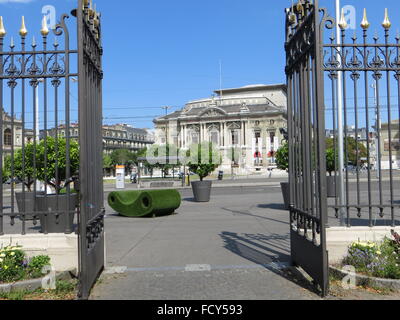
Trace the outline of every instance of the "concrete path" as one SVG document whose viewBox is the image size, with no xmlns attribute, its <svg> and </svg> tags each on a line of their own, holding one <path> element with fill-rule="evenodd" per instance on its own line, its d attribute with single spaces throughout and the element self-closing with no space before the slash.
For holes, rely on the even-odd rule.
<svg viewBox="0 0 400 320">
<path fill-rule="evenodd" d="M 275 186 L 237 188 L 214 188 L 211 203 L 194 203 L 191 190 L 181 190 L 183 202 L 176 215 L 152 219 L 133 219 L 118 217 L 107 207 L 106 229 L 107 233 L 107 271 L 93 291 L 91 299 L 133 299 L 148 300 L 159 299 L 163 300 L 178 299 L 187 300 L 200 299 L 320 299 L 316 295 L 284 277 L 281 271 L 289 262 L 289 214 L 282 209 L 282 197 L 279 184 Z"/>
</svg>

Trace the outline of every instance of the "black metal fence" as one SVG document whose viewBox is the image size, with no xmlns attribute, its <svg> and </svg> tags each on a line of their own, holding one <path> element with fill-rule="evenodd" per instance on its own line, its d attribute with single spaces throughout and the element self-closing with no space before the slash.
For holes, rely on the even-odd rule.
<svg viewBox="0 0 400 320">
<path fill-rule="evenodd" d="M 0 216 L 0 235 L 22 234 L 40 232 L 44 233 L 78 233 L 79 279 L 79 298 L 87 299 L 93 285 L 104 266 L 104 208 L 102 152 L 103 148 L 102 133 L 102 55 L 100 14 L 94 10 L 87 0 L 77 0 L 78 6 L 72 13 L 77 19 L 70 19 L 76 23 L 77 43 L 76 49 L 71 49 L 69 28 L 66 23 L 71 16 L 64 14 L 51 33 L 44 18 L 42 25 L 40 44 L 33 36 L 27 45 L 27 32 L 23 18 L 18 43 L 11 38 L 5 45 L 6 33 L 2 19 L 0 23 L 0 105 L 4 107 L 0 111 L 0 183 Z M 72 106 L 71 99 L 77 104 Z"/>
<path fill-rule="evenodd" d="M 368 31 L 370 25 L 365 9 L 360 31 L 348 31 L 344 12 L 338 24 L 338 37 L 334 32 L 336 23 L 324 8 L 318 8 L 319 1 L 300 1 L 291 8 L 287 9 L 286 70 L 288 86 L 288 112 L 290 179 L 291 250 L 293 262 L 303 267 L 321 287 L 323 295 L 327 292 L 328 272 L 325 231 L 328 226 L 382 226 L 399 227 L 400 198 L 400 33 L 393 37 L 390 32 L 391 24 L 387 9 L 382 24 L 381 35 L 377 32 L 371 35 Z"/>
<path fill-rule="evenodd" d="M 76 155 L 77 145 L 70 139 L 71 119 L 77 119 L 77 113 L 71 107 L 70 98 L 72 94 L 70 87 L 72 81 L 77 80 L 78 74 L 71 66 L 71 59 L 76 58 L 78 51 L 70 49 L 69 31 L 66 22 L 67 16 L 64 15 L 52 31 L 52 36 L 44 18 L 39 42 L 33 36 L 28 38 L 28 31 L 23 17 L 18 40 L 8 36 L 2 22 L 0 34 L 0 109 L 0 184 L 0 235 L 16 233 L 23 234 L 40 231 L 44 233 L 60 232 L 71 233 L 75 231 L 73 222 L 78 201 L 78 197 L 73 191 L 72 183 L 77 179 L 75 170 L 79 167 L 79 159 Z"/>
<path fill-rule="evenodd" d="M 389 226 L 394 227 L 399 225 L 400 201 L 400 170 L 400 145 L 400 35 L 391 36 L 391 25 L 387 10 L 382 24 L 381 33 L 368 31 L 370 25 L 365 9 L 360 31 L 346 30 L 347 24 L 343 16 L 340 22 L 340 45 L 338 46 L 335 34 L 330 35 L 323 47 L 324 55 L 324 63 L 323 67 L 326 80 L 325 96 L 326 118 L 327 162 L 331 176 L 328 180 L 328 188 L 330 225 L 355 226 Z"/>
</svg>

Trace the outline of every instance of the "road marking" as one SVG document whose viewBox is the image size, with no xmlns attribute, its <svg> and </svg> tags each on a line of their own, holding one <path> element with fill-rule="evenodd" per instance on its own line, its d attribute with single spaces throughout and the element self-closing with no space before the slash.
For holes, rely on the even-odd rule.
<svg viewBox="0 0 400 320">
<path fill-rule="evenodd" d="M 127 270 L 128 268 L 125 266 L 118 266 L 114 267 L 110 267 L 105 269 L 104 274 L 124 274 Z"/>
<path fill-rule="evenodd" d="M 121 274 L 131 272 L 161 272 L 172 271 L 195 272 L 206 272 L 222 270 L 261 270 L 265 269 L 272 270 L 281 270 L 286 268 L 290 266 L 290 263 L 286 262 L 273 262 L 268 264 L 238 265 L 216 265 L 214 266 L 205 264 L 201 265 L 197 264 L 188 265 L 185 267 L 144 267 L 140 268 L 118 267 L 112 267 L 106 268 L 105 274 Z"/>
<path fill-rule="evenodd" d="M 211 271 L 211 265 L 191 264 L 193 265 L 188 265 L 185 267 L 185 271 L 190 272 L 198 272 Z"/>
</svg>

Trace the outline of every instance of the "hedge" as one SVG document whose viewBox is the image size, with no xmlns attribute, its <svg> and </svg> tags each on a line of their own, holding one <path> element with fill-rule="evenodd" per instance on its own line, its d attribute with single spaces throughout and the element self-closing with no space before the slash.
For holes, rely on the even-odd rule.
<svg viewBox="0 0 400 320">
<path fill-rule="evenodd" d="M 181 197 L 178 191 L 173 189 L 169 189 L 167 190 L 125 191 L 118 191 L 110 193 L 108 200 L 110 207 L 123 216 L 130 217 L 158 216 L 171 214 L 175 212 L 175 210 L 179 208 L 181 204 Z"/>
</svg>

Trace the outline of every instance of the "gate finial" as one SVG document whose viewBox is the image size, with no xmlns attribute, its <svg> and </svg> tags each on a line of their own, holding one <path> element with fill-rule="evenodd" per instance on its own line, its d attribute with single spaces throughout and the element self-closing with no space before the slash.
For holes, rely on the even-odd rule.
<svg viewBox="0 0 400 320">
<path fill-rule="evenodd" d="M 370 24 L 367 18 L 367 12 L 365 7 L 364 9 L 364 14 L 363 19 L 361 23 L 361 27 L 365 30 L 367 30 L 370 26 Z"/>
<path fill-rule="evenodd" d="M 48 25 L 47 24 L 47 20 L 46 16 L 43 16 L 42 25 L 41 33 L 43 37 L 46 37 L 49 33 Z"/>
<path fill-rule="evenodd" d="M 383 22 L 382 25 L 385 29 L 390 29 L 391 25 L 391 23 L 389 19 L 388 10 L 389 9 L 385 8 L 385 17 Z"/>
<path fill-rule="evenodd" d="M 3 38 L 6 34 L 6 32 L 3 21 L 3 17 L 1 15 L 0 17 L 0 37 Z"/>
<path fill-rule="evenodd" d="M 345 16 L 343 7 L 342 10 L 340 21 L 338 25 L 339 25 L 339 27 L 343 30 L 347 28 L 348 26 Z"/>
<path fill-rule="evenodd" d="M 19 32 L 20 36 L 22 37 L 26 37 L 26 36 L 28 33 L 27 29 L 26 29 L 24 16 L 22 16 L 22 23 L 21 28 Z"/>
</svg>

